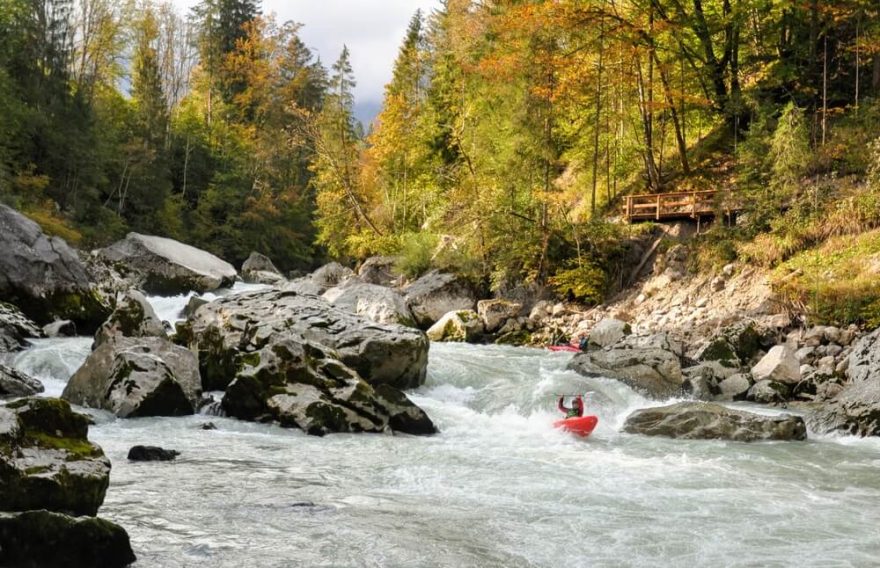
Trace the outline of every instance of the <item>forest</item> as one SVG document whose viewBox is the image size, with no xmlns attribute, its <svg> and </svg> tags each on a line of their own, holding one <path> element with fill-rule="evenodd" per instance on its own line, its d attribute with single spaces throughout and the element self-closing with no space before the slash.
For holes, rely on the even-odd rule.
<svg viewBox="0 0 880 568">
<path fill-rule="evenodd" d="M 486 289 L 499 290 L 523 281 L 555 285 L 559 293 L 596 303 L 618 284 L 624 242 L 645 227 L 615 223 L 621 194 L 695 189 L 736 190 L 747 209 L 737 227 L 716 227 L 703 236 L 700 259 L 712 264 L 742 258 L 771 267 L 796 260 L 797 254 L 831 238 L 865 233 L 880 224 L 880 60 L 880 8 L 871 0 L 444 0 L 430 13 L 415 12 L 397 56 L 381 112 L 373 124 L 362 125 L 353 117 L 355 79 L 347 49 L 327 68 L 299 37 L 299 24 L 278 21 L 254 0 L 204 0 L 186 15 L 167 2 L 94 0 L 3 0 L 0 22 L 0 199 L 21 209 L 49 231 L 83 247 L 105 245 L 131 230 L 176 238 L 240 263 L 253 249 L 268 255 L 284 270 L 306 270 L 330 258 L 352 263 L 375 254 L 397 255 L 402 271 L 414 276 L 434 266 L 459 272 Z M 865 316 L 858 307 L 845 317 L 856 321 Z"/>
</svg>

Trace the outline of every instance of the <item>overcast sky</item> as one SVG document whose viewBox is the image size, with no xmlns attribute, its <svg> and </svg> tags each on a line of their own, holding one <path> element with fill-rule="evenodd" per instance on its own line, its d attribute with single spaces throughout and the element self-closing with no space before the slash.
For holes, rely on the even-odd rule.
<svg viewBox="0 0 880 568">
<path fill-rule="evenodd" d="M 327 68 L 339 57 L 343 44 L 348 45 L 352 58 L 352 63 L 358 85 L 355 91 L 358 117 L 367 123 L 378 111 L 381 103 L 384 85 L 390 80 L 393 63 L 409 22 L 415 11 L 420 8 L 426 13 L 440 5 L 438 0 L 262 0 L 264 14 L 274 12 L 280 21 L 292 20 L 302 24 L 301 37 L 308 46 L 316 50 Z M 187 10 L 199 0 L 175 0 L 176 4 Z"/>
</svg>

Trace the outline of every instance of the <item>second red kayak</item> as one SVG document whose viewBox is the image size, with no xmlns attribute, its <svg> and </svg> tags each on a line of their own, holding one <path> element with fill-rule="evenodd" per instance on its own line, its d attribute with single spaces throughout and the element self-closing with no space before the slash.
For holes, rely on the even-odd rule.
<svg viewBox="0 0 880 568">
<path fill-rule="evenodd" d="M 598 417 L 593 415 L 587 415 L 587 416 L 567 418 L 554 422 L 554 427 L 559 428 L 579 436 L 584 437 L 589 436 L 598 424 Z"/>
<path fill-rule="evenodd" d="M 565 352 L 580 352 L 580 347 L 573 345 L 552 345 L 547 347 L 548 350 L 556 352 L 562 351 Z"/>
</svg>

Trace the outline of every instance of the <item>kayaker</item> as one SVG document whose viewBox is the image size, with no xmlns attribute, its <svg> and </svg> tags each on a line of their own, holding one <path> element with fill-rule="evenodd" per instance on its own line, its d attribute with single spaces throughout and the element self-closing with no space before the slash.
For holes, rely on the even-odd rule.
<svg viewBox="0 0 880 568">
<path fill-rule="evenodd" d="M 582 395 L 578 395 L 573 398 L 570 409 L 564 405 L 564 396 L 560 397 L 558 403 L 558 409 L 562 412 L 566 414 L 566 418 L 582 417 L 584 413 L 584 405 Z"/>
</svg>

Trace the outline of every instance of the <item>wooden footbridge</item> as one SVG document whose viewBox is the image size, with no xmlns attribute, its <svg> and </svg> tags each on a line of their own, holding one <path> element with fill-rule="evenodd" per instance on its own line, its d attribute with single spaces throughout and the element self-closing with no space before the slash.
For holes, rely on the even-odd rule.
<svg viewBox="0 0 880 568">
<path fill-rule="evenodd" d="M 709 191 L 697 191 L 632 195 L 626 196 L 624 207 L 624 216 L 629 223 L 648 221 L 667 221 L 692 219 L 698 221 L 714 217 L 720 214 L 730 219 L 740 208 L 729 191 L 707 190 Z"/>
</svg>

